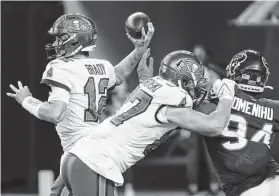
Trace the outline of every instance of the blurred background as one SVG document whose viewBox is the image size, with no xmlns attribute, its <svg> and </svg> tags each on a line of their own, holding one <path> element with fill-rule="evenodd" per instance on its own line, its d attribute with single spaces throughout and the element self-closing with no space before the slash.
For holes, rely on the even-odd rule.
<svg viewBox="0 0 279 196">
<path fill-rule="evenodd" d="M 8 194 L 38 194 L 38 172 L 42 170 L 52 170 L 55 178 L 59 173 L 59 163 L 62 149 L 53 124 L 41 121 L 30 115 L 13 100 L 6 96 L 10 84 L 19 80 L 30 87 L 33 96 L 41 100 L 47 100 L 49 90 L 39 85 L 43 72 L 47 63 L 44 45 L 52 41 L 46 32 L 60 15 L 71 12 L 78 12 L 90 16 L 97 25 L 99 37 L 96 50 L 92 53 L 92 57 L 108 59 L 112 64 L 116 64 L 132 50 L 133 46 L 126 37 L 124 25 L 125 21 L 129 15 L 137 11 L 145 12 L 151 19 L 156 29 L 151 45 L 151 53 L 155 60 L 155 73 L 157 75 L 160 61 L 167 53 L 175 50 L 184 49 L 193 51 L 202 59 L 209 70 L 218 77 L 224 77 L 225 68 L 231 57 L 241 50 L 249 48 L 262 52 L 270 65 L 271 75 L 268 84 L 274 87 L 273 91 L 266 92 L 266 96 L 278 100 L 279 96 L 279 81 L 277 75 L 279 71 L 279 27 L 278 23 L 279 13 L 279 7 L 277 2 L 219 2 L 150 2 L 146 1 L 140 2 L 76 2 L 72 1 L 56 2 L 15 2 L 1 1 L 1 65 L 2 71 L 1 86 L 2 90 L 1 101 L 2 116 L 1 114 L 2 143 L 1 154 L 1 192 Z M 161 195 L 170 191 L 183 195 L 186 193 L 202 191 L 214 195 L 218 190 L 218 185 L 216 177 L 205 154 L 201 139 L 196 135 L 178 130 L 169 140 L 125 173 L 127 184 L 118 190 L 128 196 L 132 196 L 136 193 L 146 193 L 160 192 Z M 114 112 L 138 83 L 136 71 L 125 83 L 110 94 L 109 105 L 104 113 L 104 117 Z M 279 162 L 279 139 L 278 135 L 274 142 L 273 150 L 275 159 Z"/>
</svg>

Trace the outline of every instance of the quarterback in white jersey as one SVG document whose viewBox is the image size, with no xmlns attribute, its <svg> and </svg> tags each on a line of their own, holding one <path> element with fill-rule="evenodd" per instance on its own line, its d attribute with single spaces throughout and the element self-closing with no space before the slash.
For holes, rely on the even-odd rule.
<svg viewBox="0 0 279 196">
<path fill-rule="evenodd" d="M 62 177 L 68 189 L 76 196 L 99 196 L 104 195 L 113 196 L 113 185 L 123 185 L 123 180 L 122 173 L 141 159 L 167 139 L 172 130 L 179 126 L 208 136 L 214 136 L 220 134 L 227 123 L 234 93 L 234 82 L 229 80 L 215 82 L 213 88 L 221 100 L 215 111 L 208 115 L 197 112 L 191 108 L 199 103 L 201 97 L 205 93 L 201 87 L 204 83 L 204 69 L 202 63 L 191 53 L 187 51 L 176 51 L 169 54 L 162 60 L 159 75 L 143 82 L 139 85 L 127 99 L 122 107 L 118 110 L 116 114 L 110 117 L 97 126 L 94 131 L 105 134 L 100 135 L 90 134 L 80 140 L 74 145 L 66 156 L 62 164 Z"/>
<path fill-rule="evenodd" d="M 108 61 L 88 58 L 77 58 L 73 58 L 63 59 L 63 58 L 52 60 L 47 66 L 42 78 L 41 83 L 46 84 L 52 87 L 58 87 L 68 92 L 68 95 L 66 92 L 60 96 L 50 94 L 49 100 L 53 101 L 62 99 L 67 105 L 67 109 L 63 118 L 56 126 L 56 129 L 61 140 L 61 143 L 64 151 L 68 151 L 75 142 L 83 136 L 88 134 L 92 130 L 92 126 L 96 125 L 99 121 L 99 116 L 106 104 L 107 94 L 107 90 L 114 86 L 116 82 L 116 78 L 113 66 Z"/>
<path fill-rule="evenodd" d="M 7 93 L 7 95 L 17 100 L 25 109 L 38 118 L 56 124 L 56 129 L 60 138 L 64 152 L 69 151 L 74 144 L 81 138 L 93 131 L 95 126 L 99 123 L 99 118 L 106 104 L 107 95 L 107 91 L 115 86 L 120 85 L 131 73 L 146 50 L 154 33 L 154 29 L 152 23 L 148 23 L 148 32 L 142 31 L 142 38 L 135 39 L 127 35 L 134 45 L 135 49 L 119 63 L 114 67 L 106 60 L 95 59 L 89 57 L 89 53 L 95 47 L 97 36 L 97 28 L 93 21 L 89 18 L 80 14 L 65 14 L 58 18 L 54 23 L 48 33 L 56 38 L 54 43 L 46 45 L 46 49 L 50 60 L 42 77 L 41 83 L 45 84 L 51 87 L 51 92 L 47 102 L 43 102 L 33 97 L 27 86 L 23 87 L 21 82 L 18 82 L 18 89 L 12 85 L 9 86 L 16 94 Z M 50 195 L 60 195 L 63 182 L 60 176 L 54 184 Z"/>
</svg>

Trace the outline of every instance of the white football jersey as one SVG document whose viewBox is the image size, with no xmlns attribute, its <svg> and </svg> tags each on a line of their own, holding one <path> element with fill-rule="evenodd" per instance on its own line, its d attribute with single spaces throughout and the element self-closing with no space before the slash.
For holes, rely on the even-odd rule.
<svg viewBox="0 0 279 196">
<path fill-rule="evenodd" d="M 75 142 L 82 137 L 92 131 L 92 126 L 94 127 L 99 121 L 98 117 L 101 113 L 106 103 L 107 95 L 107 89 L 111 88 L 115 83 L 115 75 L 113 66 L 108 61 L 89 58 L 60 58 L 52 61 L 48 64 L 42 78 L 41 83 L 51 86 L 63 88 L 70 93 L 69 102 L 65 116 L 62 121 L 57 124 L 56 129 L 61 140 L 61 143 L 64 151 L 68 151 Z"/>
<path fill-rule="evenodd" d="M 118 185 L 123 184 L 123 180 L 122 173 L 141 159 L 150 151 L 154 149 L 168 138 L 172 130 L 178 127 L 173 123 L 168 123 L 162 108 L 167 105 L 171 106 L 192 107 L 193 102 L 187 92 L 165 80 L 157 76 L 144 82 L 138 86 L 127 99 L 121 108 L 112 116 L 108 118 L 96 127 L 94 132 L 105 133 L 104 135 L 89 134 L 89 136 L 84 138 L 77 142 L 70 151 L 78 157 L 93 170 L 103 176 L 113 181 Z"/>
</svg>

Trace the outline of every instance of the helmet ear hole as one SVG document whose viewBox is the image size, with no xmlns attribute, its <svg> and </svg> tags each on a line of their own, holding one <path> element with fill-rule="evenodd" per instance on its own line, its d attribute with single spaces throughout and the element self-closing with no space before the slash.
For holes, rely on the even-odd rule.
<svg viewBox="0 0 279 196">
<path fill-rule="evenodd" d="M 60 37 L 60 38 L 63 42 L 67 41 L 70 37 L 68 34 L 62 34 Z"/>
<path fill-rule="evenodd" d="M 58 51 L 58 53 L 61 57 L 62 56 L 66 54 L 66 50 L 64 48 L 60 48 Z"/>
</svg>

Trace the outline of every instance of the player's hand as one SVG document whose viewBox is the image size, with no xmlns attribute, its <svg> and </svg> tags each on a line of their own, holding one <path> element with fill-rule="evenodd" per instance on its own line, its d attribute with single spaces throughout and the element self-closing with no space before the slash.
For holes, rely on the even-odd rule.
<svg viewBox="0 0 279 196">
<path fill-rule="evenodd" d="M 153 57 L 150 57 L 150 48 L 148 48 L 145 52 L 140 61 L 138 65 L 137 71 L 140 83 L 144 81 L 153 77 L 153 67 L 154 61 Z"/>
<path fill-rule="evenodd" d="M 233 98 L 235 94 L 235 87 L 236 83 L 232 80 L 226 79 L 220 80 L 219 78 L 218 81 L 217 79 L 213 85 L 213 86 L 212 90 L 215 95 L 219 98 L 224 97 Z"/>
<path fill-rule="evenodd" d="M 131 36 L 127 33 L 126 34 L 129 39 L 134 45 L 137 53 L 142 54 L 145 52 L 148 47 L 153 36 L 155 30 L 152 23 L 150 22 L 147 23 L 148 27 L 148 31 L 146 35 L 144 27 L 142 27 L 142 37 L 140 39 L 136 39 Z"/>
<path fill-rule="evenodd" d="M 32 96 L 32 94 L 27 86 L 22 87 L 24 86 L 22 84 L 19 80 L 18 83 L 18 88 L 17 88 L 11 84 L 10 85 L 11 90 L 15 93 L 7 93 L 7 96 L 14 98 L 19 104 L 22 104 L 23 101 L 26 97 L 31 96 Z"/>
</svg>

